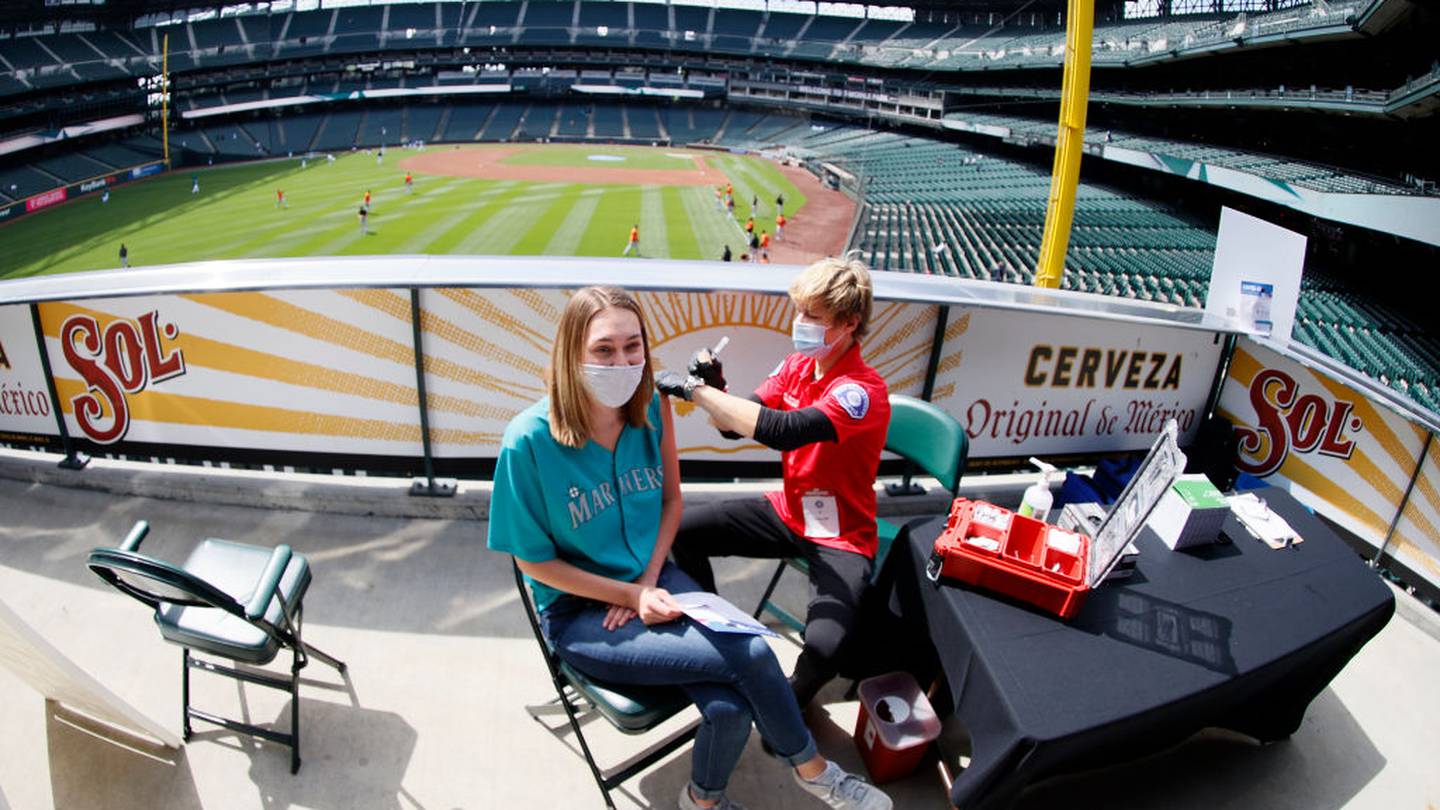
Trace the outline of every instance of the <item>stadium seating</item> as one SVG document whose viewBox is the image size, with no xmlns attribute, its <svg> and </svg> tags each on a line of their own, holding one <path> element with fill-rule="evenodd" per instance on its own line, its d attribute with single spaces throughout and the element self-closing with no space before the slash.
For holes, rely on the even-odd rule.
<svg viewBox="0 0 1440 810">
<path fill-rule="evenodd" d="M 1388 194 L 1420 194 L 1421 189 L 1354 173 L 1342 168 L 1311 163 L 1231 148 L 1146 136 L 1119 130 L 1088 127 L 1085 137 L 1088 143 L 1100 143 L 1151 153 L 1163 161 L 1202 162 L 1226 167 L 1303 187 L 1330 192 Z M 1056 126 L 1054 119 L 1040 119 L 1004 114 L 967 112 L 947 114 L 946 119 L 970 125 L 982 125 L 1002 128 L 1000 137 L 1027 138 L 1054 141 Z"/>
</svg>

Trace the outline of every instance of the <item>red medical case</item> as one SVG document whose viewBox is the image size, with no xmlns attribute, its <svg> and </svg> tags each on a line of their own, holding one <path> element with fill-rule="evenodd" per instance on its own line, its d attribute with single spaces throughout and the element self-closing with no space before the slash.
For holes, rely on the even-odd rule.
<svg viewBox="0 0 1440 810">
<path fill-rule="evenodd" d="M 943 576 L 1012 597 L 1068 619 L 1078 611 L 1090 589 L 1085 580 L 1091 541 L 1088 536 L 1071 532 L 991 504 L 962 498 L 954 500 L 944 529 L 935 543 L 931 563 L 931 578 Z"/>
<path fill-rule="evenodd" d="M 946 577 L 1015 598 L 1068 620 L 1080 610 L 1088 593 L 1104 581 L 1140 532 L 1164 493 L 1184 468 L 1186 458 L 1177 445 L 1178 427 L 1174 419 L 1167 422 L 1146 457 L 1106 517 L 1091 536 L 1070 532 L 990 503 L 959 498 L 953 502 L 943 531 L 935 542 L 926 573 L 934 582 Z"/>
</svg>

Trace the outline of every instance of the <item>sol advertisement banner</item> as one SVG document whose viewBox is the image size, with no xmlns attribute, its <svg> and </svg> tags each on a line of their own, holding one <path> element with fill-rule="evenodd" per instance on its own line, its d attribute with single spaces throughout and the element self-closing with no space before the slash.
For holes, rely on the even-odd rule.
<svg viewBox="0 0 1440 810">
<path fill-rule="evenodd" d="M 1382 544 L 1416 466 L 1427 432 L 1391 411 L 1377 406 L 1349 387 L 1245 338 L 1239 342 L 1222 390 L 1218 411 L 1235 424 L 1240 442 L 1239 469 L 1289 490 L 1310 506 L 1378 548 Z M 1435 536 L 1435 526 L 1418 509 L 1415 514 L 1419 535 Z M 1413 546 L 1418 539 L 1414 526 L 1404 542 Z"/>
<path fill-rule="evenodd" d="M 932 400 L 967 425 L 971 458 L 1124 451 L 1148 448 L 1169 417 L 1177 419 L 1183 445 L 1198 429 L 1223 346 L 1212 333 L 1045 314 L 958 307 L 951 310 Z"/>
<path fill-rule="evenodd" d="M 348 290 L 176 295 L 41 304 L 39 308 L 60 401 L 72 434 L 102 445 L 125 441 L 316 452 L 419 456 L 421 449 L 409 322 L 381 321 Z M 406 291 L 365 291 L 397 297 L 409 301 Z"/>
</svg>

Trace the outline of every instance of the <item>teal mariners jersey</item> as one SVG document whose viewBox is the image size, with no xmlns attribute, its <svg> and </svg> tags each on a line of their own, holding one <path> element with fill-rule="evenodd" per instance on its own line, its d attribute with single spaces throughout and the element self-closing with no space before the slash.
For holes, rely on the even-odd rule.
<svg viewBox="0 0 1440 810">
<path fill-rule="evenodd" d="M 549 399 L 543 399 L 514 417 L 506 428 L 495 470 L 487 546 L 532 563 L 560 559 L 589 572 L 627 582 L 635 581 L 647 567 L 655 548 L 661 515 L 663 482 L 661 453 L 662 419 L 659 394 L 655 395 L 647 412 L 648 427 L 624 427 L 613 453 L 591 440 L 578 449 L 559 444 L 549 433 Z M 562 592 L 528 578 L 539 611 L 548 608 Z"/>
</svg>

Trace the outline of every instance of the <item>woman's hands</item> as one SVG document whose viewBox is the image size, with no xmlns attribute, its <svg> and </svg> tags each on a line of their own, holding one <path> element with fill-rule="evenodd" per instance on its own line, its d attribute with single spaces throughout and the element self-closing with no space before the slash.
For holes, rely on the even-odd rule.
<svg viewBox="0 0 1440 810">
<path fill-rule="evenodd" d="M 608 607 L 602 626 L 607 630 L 613 631 L 637 616 L 647 625 L 661 624 L 679 618 L 682 614 L 681 608 L 668 591 L 655 585 L 652 578 L 645 574 L 635 583 L 641 587 L 634 607 L 613 604 Z"/>
</svg>

